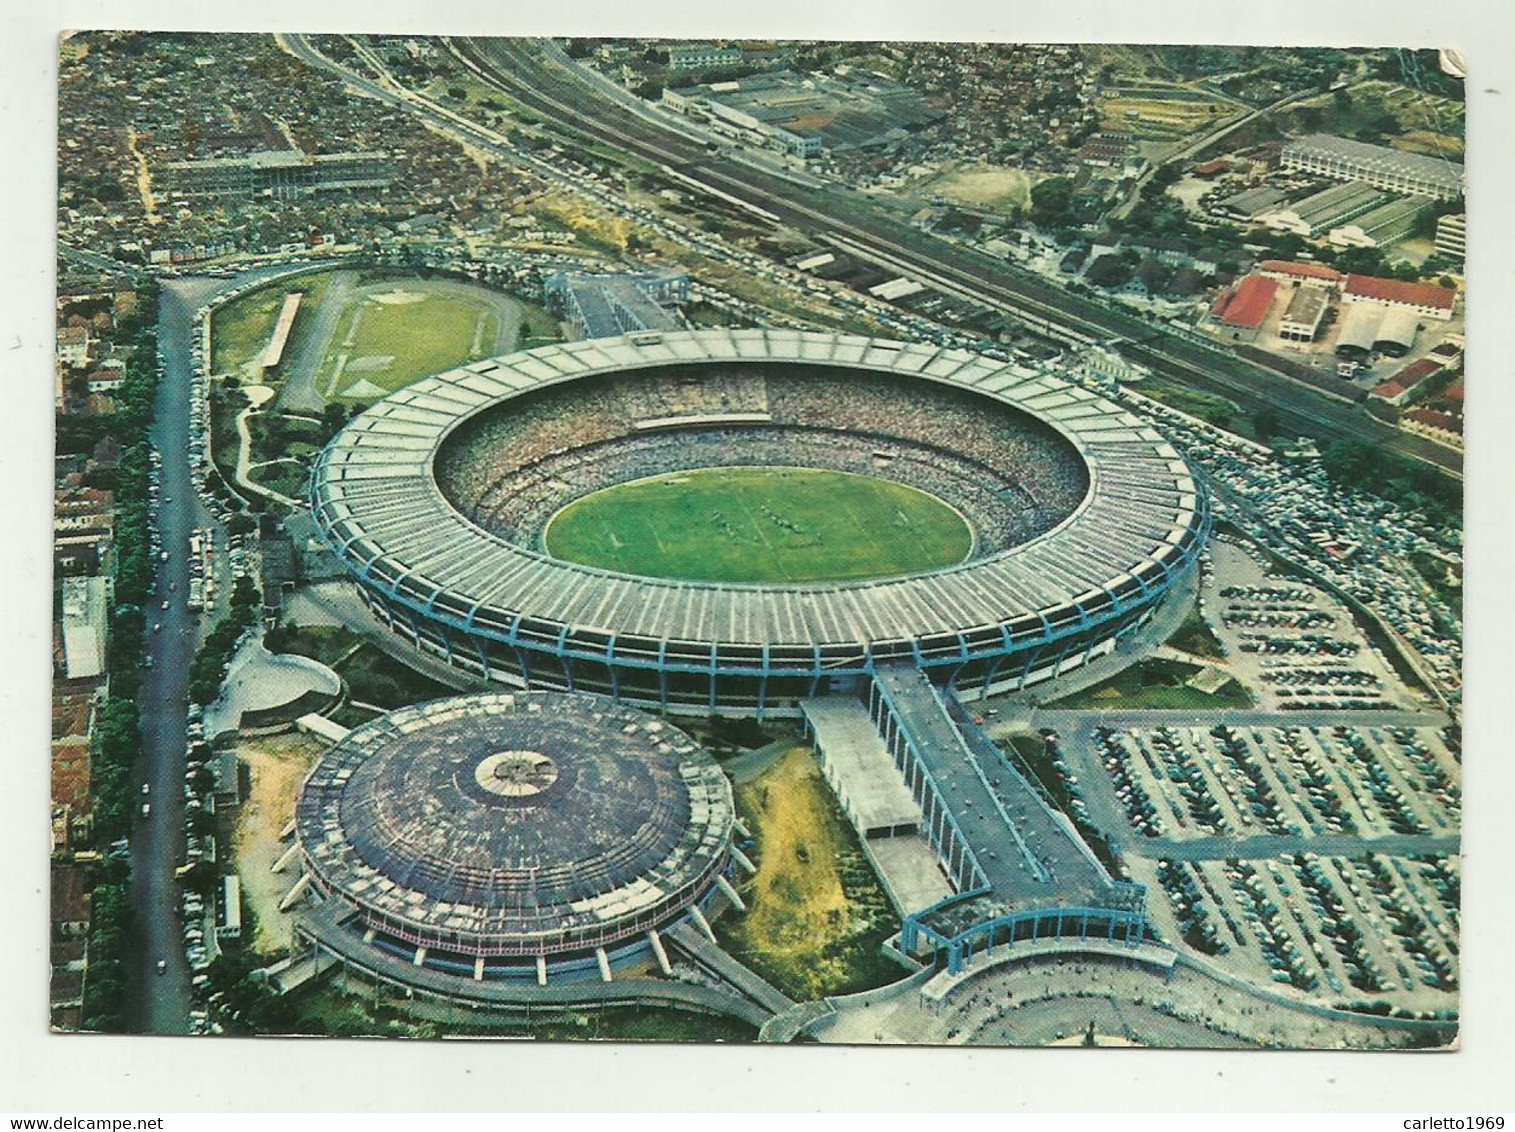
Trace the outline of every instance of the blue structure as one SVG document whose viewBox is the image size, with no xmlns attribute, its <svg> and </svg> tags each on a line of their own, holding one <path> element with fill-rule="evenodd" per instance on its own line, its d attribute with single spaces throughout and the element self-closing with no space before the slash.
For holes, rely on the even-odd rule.
<svg viewBox="0 0 1515 1132">
<path fill-rule="evenodd" d="M 610 337 L 645 330 L 675 330 L 683 326 L 675 310 L 688 302 L 689 282 L 687 275 L 674 273 L 600 274 L 566 272 L 550 276 L 543 286 L 548 305 L 560 313 L 578 335 L 584 338 Z"/>
<path fill-rule="evenodd" d="M 1051 937 L 1139 944 L 1145 933 L 1145 888 L 1112 879 L 1064 815 L 1052 809 L 954 702 L 915 669 L 903 667 L 877 672 L 868 691 L 869 713 L 922 813 L 922 830 L 959 893 L 903 920 L 900 948 L 908 954 L 944 954 L 949 972 L 960 972 L 974 951 Z"/>
</svg>

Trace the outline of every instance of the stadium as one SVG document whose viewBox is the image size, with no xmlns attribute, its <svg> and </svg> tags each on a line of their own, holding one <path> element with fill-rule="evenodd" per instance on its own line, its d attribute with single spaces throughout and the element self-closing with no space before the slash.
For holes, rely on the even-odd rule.
<svg viewBox="0 0 1515 1132">
<path fill-rule="evenodd" d="M 322 950 L 367 971 L 399 970 L 405 983 L 519 979 L 530 985 L 563 975 L 609 980 L 612 966 L 641 961 L 662 947 L 656 933 L 692 915 L 703 926 L 702 904 L 731 889 L 723 874 L 730 864 L 734 813 L 729 785 L 712 758 L 681 731 L 633 709 L 598 696 L 500 692 L 450 698 L 395 711 L 349 733 L 316 765 L 302 787 L 294 823 L 307 886 L 320 898 L 301 918 L 300 930 Z"/>
<path fill-rule="evenodd" d="M 1126 410 L 1068 381 L 965 351 L 824 332 L 727 330 L 648 332 L 540 347 L 431 376 L 387 397 L 353 420 L 318 458 L 310 482 L 312 517 L 375 614 L 405 640 L 476 676 L 527 689 L 590 691 L 672 712 L 794 714 L 808 697 L 859 693 L 878 670 L 908 665 L 936 684 L 970 694 L 1017 690 L 1085 663 L 1143 621 L 1196 559 L 1209 521 L 1203 497 L 1181 456 L 1153 428 Z M 698 490 L 712 474 L 751 490 L 729 506 Z"/>
</svg>

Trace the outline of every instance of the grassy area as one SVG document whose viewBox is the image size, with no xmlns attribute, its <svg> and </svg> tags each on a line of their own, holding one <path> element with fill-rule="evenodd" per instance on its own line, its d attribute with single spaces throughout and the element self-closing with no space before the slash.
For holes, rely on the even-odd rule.
<svg viewBox="0 0 1515 1132">
<path fill-rule="evenodd" d="M 685 472 L 613 487 L 578 500 L 554 518 L 543 538 L 549 551 L 558 558 L 641 575 L 735 583 L 806 582 L 894 576 L 959 563 L 971 549 L 972 533 L 959 514 L 927 494 L 886 480 L 832 471 L 767 468 L 730 468 Z"/>
<path fill-rule="evenodd" d="M 321 272 L 301 276 L 252 291 L 217 309 L 212 317 L 211 372 L 233 375 L 248 384 L 262 379 L 260 360 L 268 343 L 285 296 L 293 290 L 305 294 L 286 348 L 286 357 L 298 348 L 313 325 L 313 313 L 323 300 L 331 278 L 331 273 Z"/>
<path fill-rule="evenodd" d="M 1183 622 L 1166 643 L 1172 647 L 1199 657 L 1210 659 L 1219 659 L 1225 656 L 1224 647 L 1201 615 L 1197 606 L 1191 607 Z"/>
<path fill-rule="evenodd" d="M 744 894 L 750 910 L 721 917 L 715 926 L 723 947 L 797 1001 L 854 992 L 898 981 L 904 971 L 880 952 L 880 945 L 897 929 L 897 920 L 849 825 L 837 806 L 809 749 L 797 746 L 755 781 L 735 789 L 737 809 L 756 837 L 758 870 Z"/>
<path fill-rule="evenodd" d="M 1255 439 L 1255 431 L 1251 422 L 1233 401 L 1150 378 L 1141 382 L 1137 389 L 1141 394 L 1201 419 L 1215 426 Z"/>
<path fill-rule="evenodd" d="M 392 290 L 367 297 L 344 311 L 317 377 L 317 387 L 330 400 L 368 402 L 419 379 L 496 353 L 496 341 L 500 331 L 499 313 L 483 297 L 462 293 L 408 292 L 400 280 Z"/>
<path fill-rule="evenodd" d="M 1199 671 L 1199 667 L 1168 660 L 1148 659 L 1132 665 L 1118 674 L 1094 686 L 1075 693 L 1046 705 L 1051 708 L 1086 710 L 1129 710 L 1134 709 L 1205 710 L 1248 707 L 1254 703 L 1249 693 L 1234 678 L 1211 695 L 1184 683 Z"/>
<path fill-rule="evenodd" d="M 504 1019 L 480 1022 L 438 1022 L 408 1013 L 400 1005 L 345 991 L 329 982 L 304 988 L 291 994 L 287 1025 L 278 1032 L 343 1036 L 379 1036 L 430 1040 L 443 1036 L 512 1037 L 544 1041 L 755 1042 L 757 1029 L 737 1019 L 656 1007 L 612 1007 L 561 1012 L 539 1020 Z"/>
</svg>

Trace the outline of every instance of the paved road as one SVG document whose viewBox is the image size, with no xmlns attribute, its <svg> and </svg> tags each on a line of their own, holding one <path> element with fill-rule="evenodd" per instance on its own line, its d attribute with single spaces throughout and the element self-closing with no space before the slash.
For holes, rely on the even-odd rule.
<svg viewBox="0 0 1515 1132">
<path fill-rule="evenodd" d="M 161 291 L 158 333 L 166 367 L 158 389 L 152 443 L 162 456 L 162 496 L 157 522 L 170 561 L 160 564 L 153 605 L 147 610 L 147 649 L 155 664 L 146 672 L 140 695 L 143 759 L 132 788 L 150 785 L 151 817 L 137 815 L 131 840 L 132 898 L 140 947 L 129 966 L 136 1027 L 152 1033 L 187 1033 L 190 973 L 184 959 L 173 871 L 181 857 L 184 828 L 183 790 L 189 670 L 198 642 L 198 618 L 185 607 L 190 577 L 188 543 L 192 528 L 204 520 L 192 483 L 189 455 L 193 311 L 216 289 L 212 280 L 165 281 Z M 160 958 L 169 964 L 166 975 L 155 974 Z M 155 603 L 171 599 L 167 612 Z"/>
<path fill-rule="evenodd" d="M 145 671 L 139 698 L 142 732 L 142 760 L 131 782 L 134 806 L 149 800 L 151 816 L 135 815 L 131 839 L 131 897 L 138 933 L 138 950 L 128 961 L 129 1015 L 136 1028 L 153 1033 L 187 1033 L 190 974 L 184 959 L 179 916 L 179 891 L 172 875 L 182 857 L 184 829 L 183 792 L 189 670 L 200 636 L 200 620 L 185 604 L 190 575 L 188 541 L 193 528 L 213 522 L 194 491 L 189 462 L 193 312 L 217 294 L 240 283 L 196 277 L 162 282 L 158 330 L 165 368 L 158 387 L 152 442 L 162 458 L 162 499 L 156 522 L 170 561 L 159 564 L 158 585 L 147 611 L 147 652 L 154 666 Z M 258 268 L 254 275 L 273 277 L 287 268 Z M 167 961 L 167 973 L 159 976 L 155 966 L 160 959 Z M 146 800 L 138 792 L 145 781 L 151 790 Z M 168 599 L 169 610 L 159 608 Z"/>
</svg>

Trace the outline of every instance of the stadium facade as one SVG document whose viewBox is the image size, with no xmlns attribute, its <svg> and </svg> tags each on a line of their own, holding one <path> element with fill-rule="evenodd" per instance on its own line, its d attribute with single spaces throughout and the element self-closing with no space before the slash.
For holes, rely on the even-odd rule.
<svg viewBox="0 0 1515 1132">
<path fill-rule="evenodd" d="M 309 498 L 315 522 L 375 614 L 402 638 L 471 674 L 522 688 L 597 692 L 667 711 L 794 715 L 807 697 L 860 693 L 878 670 L 907 665 L 962 693 L 1010 691 L 1045 680 L 1109 651 L 1118 637 L 1139 625 L 1194 564 L 1209 523 L 1205 498 L 1180 454 L 1143 419 L 1071 382 L 964 351 L 835 333 L 767 329 L 645 333 L 547 346 L 465 366 L 421 381 L 375 404 L 335 437 L 313 468 Z M 801 586 L 712 584 L 618 574 L 554 559 L 542 551 L 531 511 L 567 504 L 576 492 L 643 475 L 648 466 L 699 466 L 714 453 L 744 446 L 742 461 L 807 464 L 824 452 L 855 453 L 873 475 L 930 477 L 928 489 L 979 501 L 977 551 L 959 565 L 906 577 Z"/>
<path fill-rule="evenodd" d="M 302 787 L 295 822 L 305 887 L 318 897 L 299 919 L 297 931 L 318 949 L 365 973 L 398 971 L 404 984 L 429 986 L 446 997 L 449 979 L 543 984 L 560 977 L 610 981 L 612 966 L 662 957 L 658 933 L 693 915 L 704 926 L 702 907 L 728 892 L 735 816 L 728 782 L 711 757 L 678 728 L 602 696 L 500 692 L 465 695 L 396 710 L 347 733 L 317 764 Z"/>
</svg>

